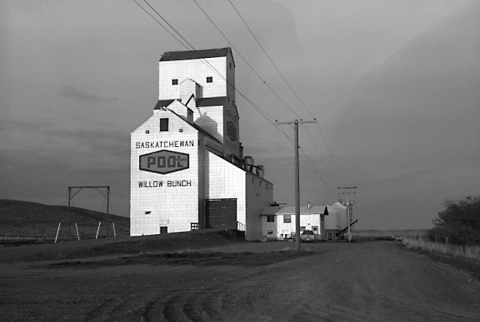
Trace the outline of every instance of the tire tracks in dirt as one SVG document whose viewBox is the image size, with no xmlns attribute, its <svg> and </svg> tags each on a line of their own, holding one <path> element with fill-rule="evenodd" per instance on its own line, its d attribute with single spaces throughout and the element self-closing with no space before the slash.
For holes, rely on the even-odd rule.
<svg viewBox="0 0 480 322">
<path fill-rule="evenodd" d="M 377 321 L 480 321 L 480 283 L 453 268 L 431 261 L 427 256 L 399 248 L 394 242 L 375 242 L 357 243 L 321 243 L 307 246 L 316 254 L 266 266 L 248 267 L 228 265 L 207 266 L 142 264 L 81 269 L 63 268 L 59 269 L 29 268 L 19 265 L 5 265 L 4 275 L 0 281 L 7 295 L 0 296 L 0 312 L 6 321 L 22 321 L 29 317 L 36 317 L 38 321 L 57 320 L 61 317 L 73 321 L 249 321 L 349 321 L 354 322 Z M 269 252 L 285 248 L 285 242 L 271 243 L 247 243 L 224 250 Z"/>
</svg>

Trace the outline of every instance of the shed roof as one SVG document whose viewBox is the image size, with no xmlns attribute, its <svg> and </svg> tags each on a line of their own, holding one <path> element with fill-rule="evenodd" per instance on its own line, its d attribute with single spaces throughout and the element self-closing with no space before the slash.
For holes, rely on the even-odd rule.
<svg viewBox="0 0 480 322">
<path fill-rule="evenodd" d="M 216 138 L 205 130 L 199 126 L 197 124 L 188 122 L 186 119 L 179 115 L 177 113 L 170 109 L 168 109 L 168 106 L 169 106 L 176 101 L 180 104 L 183 104 L 177 100 L 159 100 L 156 105 L 154 109 L 154 110 L 158 110 L 163 108 L 167 108 L 166 111 L 170 112 L 171 113 L 186 123 L 194 128 L 202 134 L 208 137 L 216 143 L 221 144 L 219 145 L 223 144 Z M 136 128 L 139 129 L 143 124 Z"/>
<path fill-rule="evenodd" d="M 174 100 L 175 99 L 166 99 L 164 100 L 159 100 L 156 104 L 154 108 L 154 110 L 157 110 L 162 108 L 165 107 L 169 106 Z"/>
<path fill-rule="evenodd" d="M 222 106 L 224 105 L 227 98 L 226 96 L 222 96 L 220 97 L 214 97 L 202 98 L 198 99 L 197 104 L 198 107 L 215 106 Z M 161 100 L 158 100 L 158 101 L 154 109 L 155 110 L 161 109 L 161 108 L 169 106 L 174 100 L 175 99 L 165 99 Z"/>
<path fill-rule="evenodd" d="M 300 206 L 300 215 L 309 215 L 322 214 L 326 215 L 337 212 L 336 210 L 328 205 L 319 205 L 310 207 L 310 209 L 306 206 Z M 295 214 L 295 206 L 288 206 L 280 205 L 278 206 L 272 206 L 264 208 L 260 215 L 282 215 Z"/>
<path fill-rule="evenodd" d="M 227 99 L 226 95 L 221 97 L 215 97 L 201 98 L 197 101 L 197 105 L 198 107 L 213 106 L 223 106 L 225 103 Z"/>
<path fill-rule="evenodd" d="M 165 52 L 160 59 L 160 61 L 188 60 L 195 59 L 209 58 L 220 57 L 224 57 L 231 53 L 231 47 L 225 47 L 227 48 L 208 49 L 204 50 L 184 51 L 175 51 Z"/>
</svg>

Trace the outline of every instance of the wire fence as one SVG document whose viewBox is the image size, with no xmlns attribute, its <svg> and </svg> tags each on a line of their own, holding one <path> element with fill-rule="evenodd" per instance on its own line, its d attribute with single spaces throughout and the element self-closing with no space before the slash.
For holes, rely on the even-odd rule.
<svg viewBox="0 0 480 322">
<path fill-rule="evenodd" d="M 458 245 L 449 243 L 448 237 L 444 238 L 445 239 L 436 237 L 436 241 L 432 241 L 428 239 L 428 236 L 424 235 L 420 235 L 416 236 L 407 236 L 402 238 L 402 244 L 411 249 L 419 249 L 450 256 L 480 261 L 480 246 L 474 245 Z"/>
<path fill-rule="evenodd" d="M 69 229 L 66 223 L 62 222 L 57 225 L 45 226 L 42 233 L 32 233 L 32 229 L 21 230 L 16 232 L 0 232 L 0 246 L 4 246 L 39 243 L 52 243 L 60 241 L 68 241 L 92 239 L 106 238 L 125 237 L 130 236 L 129 229 L 121 224 L 117 226 L 114 221 L 108 224 L 109 231 L 107 234 L 105 228 L 105 223 L 98 222 L 97 224 L 78 225 L 74 222 Z"/>
</svg>

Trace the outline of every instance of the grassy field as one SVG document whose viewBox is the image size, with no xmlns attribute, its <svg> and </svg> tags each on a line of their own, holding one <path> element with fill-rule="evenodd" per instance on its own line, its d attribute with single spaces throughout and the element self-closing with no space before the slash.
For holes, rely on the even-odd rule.
<svg viewBox="0 0 480 322">
<path fill-rule="evenodd" d="M 407 248 L 414 249 L 419 249 L 427 251 L 450 256 L 455 257 L 463 258 L 480 261 L 480 246 L 476 245 L 455 245 L 437 242 L 431 241 L 425 238 L 421 239 L 417 238 L 413 238 L 407 237 L 408 238 L 403 238 L 402 242 Z"/>
<path fill-rule="evenodd" d="M 68 223 L 70 220 L 70 239 L 77 239 L 75 223 L 78 226 L 80 238 L 85 239 L 95 238 L 99 222 L 102 222 L 99 237 L 105 237 L 106 233 L 106 213 L 72 207 L 68 216 L 68 206 L 55 206 L 23 201 L 11 200 L 0 200 L 0 238 L 38 238 L 51 241 L 55 238 L 59 222 L 61 225 L 59 239 L 64 240 L 68 239 Z M 393 238 L 397 236 L 417 236 L 421 234 L 425 235 L 426 230 L 353 230 L 352 234 L 355 239 L 372 239 Z M 112 223 L 115 224 L 116 233 L 118 237 L 129 236 L 130 221 L 129 218 L 109 214 L 109 233 L 113 236 Z"/>
<path fill-rule="evenodd" d="M 219 230 L 197 230 L 197 231 L 174 233 L 148 236 L 108 238 L 61 242 L 54 244 L 48 244 L 14 247 L 6 247 L 0 248 L 1 257 L 3 262 L 29 261 L 60 260 L 68 260 L 101 257 L 113 257 L 121 255 L 139 255 L 160 252 L 185 252 L 190 253 L 201 248 L 236 244 L 247 243 L 244 238 L 231 231 Z"/>
<path fill-rule="evenodd" d="M 102 222 L 99 237 L 105 237 L 107 233 L 106 226 L 107 214 L 103 213 L 74 207 L 70 207 L 70 215 L 67 206 L 53 206 L 30 202 L 13 200 L 0 200 L 0 238 L 4 239 L 15 238 L 27 239 L 31 238 L 50 241 L 55 239 L 56 233 L 60 222 L 61 226 L 59 236 L 59 240 L 72 239 L 77 239 L 76 228 L 77 227 L 81 239 L 88 239 L 95 238 L 99 222 Z M 129 236 L 129 230 L 130 222 L 129 218 L 108 214 L 108 234 L 113 236 L 113 224 L 114 222 L 116 235 L 119 237 L 124 236 Z M 68 225 L 70 221 L 70 236 Z"/>
</svg>

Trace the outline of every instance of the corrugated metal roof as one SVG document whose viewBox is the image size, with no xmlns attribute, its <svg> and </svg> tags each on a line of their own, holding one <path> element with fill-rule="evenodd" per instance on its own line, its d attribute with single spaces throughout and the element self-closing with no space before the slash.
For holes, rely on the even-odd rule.
<svg viewBox="0 0 480 322">
<path fill-rule="evenodd" d="M 209 58 L 218 57 L 225 57 L 230 51 L 231 53 L 231 48 L 227 47 L 227 48 L 208 49 L 204 50 L 190 51 L 177 51 L 165 52 L 160 59 L 160 61 L 186 60 L 195 59 Z"/>
<path fill-rule="evenodd" d="M 166 100 L 159 100 L 155 106 L 154 110 L 157 110 L 163 107 L 166 107 L 170 105 L 174 100 L 173 99 L 170 99 Z"/>
<path fill-rule="evenodd" d="M 221 97 L 216 97 L 202 98 L 197 101 L 197 105 L 198 107 L 213 106 L 222 106 L 224 105 L 227 98 L 228 97 L 223 96 Z"/>
<path fill-rule="evenodd" d="M 199 107 L 214 106 L 222 106 L 224 105 L 227 98 L 227 97 L 223 96 L 222 97 L 218 97 L 202 98 L 197 101 L 197 106 Z M 174 100 L 175 99 L 166 99 L 164 100 L 159 100 L 155 106 L 154 110 L 157 110 L 163 108 L 161 107 L 166 107 L 170 105 Z"/>
</svg>

